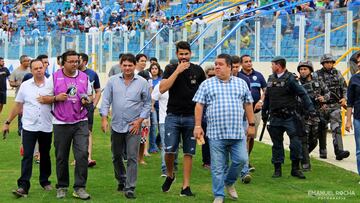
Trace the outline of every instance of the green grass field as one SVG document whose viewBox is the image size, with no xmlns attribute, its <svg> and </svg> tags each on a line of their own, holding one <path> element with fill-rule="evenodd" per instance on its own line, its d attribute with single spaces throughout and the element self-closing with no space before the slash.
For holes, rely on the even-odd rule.
<svg viewBox="0 0 360 203">
<path fill-rule="evenodd" d="M 256 168 L 252 182 L 246 186 L 239 181 L 235 184 L 239 195 L 239 202 L 359 202 L 360 194 L 359 175 L 320 161 L 312 160 L 313 171 L 306 173 L 307 180 L 299 180 L 290 176 L 290 164 L 288 151 L 286 162 L 283 168 L 283 177 L 279 179 L 272 179 L 273 166 L 271 164 L 271 147 L 261 143 L 256 143 L 252 155 L 252 163 Z M 177 172 L 177 179 L 169 193 L 162 193 L 161 188 L 164 178 L 160 178 L 160 155 L 156 154 L 146 158 L 147 165 L 139 167 L 139 173 L 136 191 L 137 199 L 132 201 L 141 202 L 212 202 L 211 178 L 210 171 L 201 168 L 201 152 L 198 147 L 197 154 L 194 159 L 191 187 L 192 191 L 196 193 L 196 197 L 188 198 L 179 196 L 182 179 L 182 171 Z M 71 198 L 71 187 L 66 199 L 56 200 L 56 191 L 44 192 L 38 182 L 39 169 L 37 164 L 34 164 L 33 177 L 31 181 L 31 187 L 29 197 L 17 200 L 12 196 L 11 191 L 16 188 L 16 182 L 20 174 L 20 164 L 21 158 L 19 154 L 20 139 L 16 132 L 16 121 L 11 124 L 11 131 L 8 139 L 0 142 L 0 202 L 80 202 L 82 201 Z M 117 184 L 114 178 L 110 147 L 110 135 L 100 132 L 100 118 L 96 117 L 94 128 L 94 139 L 93 158 L 97 160 L 97 165 L 89 170 L 87 189 L 91 196 L 90 202 L 127 202 L 123 194 L 116 191 Z M 8 98 L 8 103 L 1 114 L 1 124 L 5 120 L 12 105 L 13 98 Z M 54 151 L 52 147 L 52 172 L 51 181 L 54 186 L 56 179 Z M 74 167 L 70 166 L 71 186 L 73 182 L 72 176 Z M 180 163 L 179 169 L 183 168 Z"/>
</svg>

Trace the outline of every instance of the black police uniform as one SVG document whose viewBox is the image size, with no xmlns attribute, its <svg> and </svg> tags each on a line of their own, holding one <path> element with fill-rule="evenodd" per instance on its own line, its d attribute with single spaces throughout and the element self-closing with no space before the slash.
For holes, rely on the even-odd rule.
<svg viewBox="0 0 360 203">
<path fill-rule="evenodd" d="M 277 74 L 270 75 L 267 84 L 267 88 L 265 94 L 265 99 L 262 113 L 263 121 L 269 114 L 269 119 L 268 131 L 271 137 L 273 143 L 272 150 L 272 163 L 274 164 L 275 168 L 274 178 L 281 176 L 281 164 L 284 163 L 284 158 L 283 135 L 285 131 L 290 139 L 290 158 L 292 161 L 292 166 L 291 175 L 301 178 L 305 178 L 299 168 L 299 163 L 302 158 L 301 142 L 297 130 L 298 119 L 296 117 L 297 96 L 299 96 L 309 111 L 310 112 L 314 112 L 314 107 L 304 88 L 299 83 L 294 76 L 294 75 L 286 70 L 282 76 L 278 77 Z"/>
</svg>

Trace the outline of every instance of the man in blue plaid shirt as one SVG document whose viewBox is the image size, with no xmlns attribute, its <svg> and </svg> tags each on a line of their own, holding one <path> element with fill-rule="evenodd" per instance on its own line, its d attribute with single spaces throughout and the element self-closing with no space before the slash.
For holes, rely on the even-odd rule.
<svg viewBox="0 0 360 203">
<path fill-rule="evenodd" d="M 237 77 L 231 76 L 232 63 L 230 54 L 220 54 L 215 61 L 215 77 L 205 80 L 200 86 L 192 100 L 196 102 L 195 111 L 195 122 L 194 135 L 196 139 L 201 140 L 203 139 L 204 132 L 201 126 L 202 116 L 204 105 L 208 106 L 206 112 L 207 119 L 207 132 L 209 139 L 211 159 L 212 187 L 215 198 L 214 203 L 223 202 L 225 197 L 224 190 L 225 185 L 231 199 L 237 199 L 238 197 L 234 184 L 238 177 L 242 167 L 247 162 L 248 158 L 246 143 L 245 131 L 243 125 L 244 110 L 250 127 L 247 130 L 247 136 L 254 136 L 255 130 L 254 115 L 252 105 L 253 100 L 249 89 L 245 81 Z M 231 164 L 228 168 L 227 164 L 230 153 Z"/>
</svg>

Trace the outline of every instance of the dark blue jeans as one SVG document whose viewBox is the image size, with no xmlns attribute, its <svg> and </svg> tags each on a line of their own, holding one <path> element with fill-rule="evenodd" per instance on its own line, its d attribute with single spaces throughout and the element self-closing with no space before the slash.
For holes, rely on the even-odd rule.
<svg viewBox="0 0 360 203">
<path fill-rule="evenodd" d="M 24 189 L 27 193 L 30 188 L 30 179 L 32 175 L 33 157 L 34 149 L 37 140 L 39 144 L 39 151 L 41 155 L 40 158 L 40 172 L 39 181 L 41 186 L 43 187 L 50 184 L 49 178 L 51 174 L 51 167 L 50 152 L 52 140 L 52 133 L 43 132 L 37 131 L 39 132 L 34 132 L 23 130 L 22 143 L 23 143 L 24 155 L 21 162 L 21 177 L 17 181 L 18 187 Z"/>
<path fill-rule="evenodd" d="M 296 121 L 294 118 L 284 119 L 277 118 L 273 118 L 270 120 L 270 124 L 268 127 L 268 131 L 270 135 L 271 139 L 273 143 L 272 150 L 272 162 L 273 164 L 278 163 L 284 163 L 284 156 L 285 158 L 284 151 L 283 140 L 284 132 L 286 132 L 290 139 L 290 158 L 292 161 L 297 160 L 301 160 L 302 158 L 302 147 L 301 142 L 298 136 L 296 125 Z"/>
</svg>

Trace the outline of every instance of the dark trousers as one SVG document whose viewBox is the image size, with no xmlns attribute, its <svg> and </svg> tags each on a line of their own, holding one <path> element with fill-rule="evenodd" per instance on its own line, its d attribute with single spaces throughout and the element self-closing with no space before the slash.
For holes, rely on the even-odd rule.
<svg viewBox="0 0 360 203">
<path fill-rule="evenodd" d="M 125 185 L 125 190 L 134 190 L 136 186 L 137 177 L 138 159 L 138 155 L 141 135 L 133 135 L 129 133 L 119 133 L 112 130 L 111 135 L 111 144 L 112 158 L 114 169 L 115 177 L 117 180 L 119 185 Z M 127 157 L 127 166 L 125 170 L 123 159 L 123 152 L 125 146 Z"/>
<path fill-rule="evenodd" d="M 32 175 L 33 155 L 36 142 L 37 140 L 39 144 L 39 151 L 41 155 L 40 166 L 40 172 L 39 181 L 41 186 L 43 187 L 50 184 L 49 178 L 51 174 L 51 166 L 50 153 L 52 138 L 52 133 L 42 132 L 40 131 L 34 132 L 23 130 L 22 143 L 23 143 L 24 155 L 21 162 L 21 177 L 17 181 L 18 187 L 24 189 L 27 193 L 30 188 L 30 179 Z"/>
<path fill-rule="evenodd" d="M 18 135 L 21 136 L 22 128 L 23 130 L 22 125 L 22 119 L 21 121 L 22 117 L 22 112 L 20 115 L 19 113 L 17 118 L 18 122 Z"/>
<path fill-rule="evenodd" d="M 204 131 L 204 136 L 205 144 L 202 145 L 202 160 L 203 164 L 210 165 L 211 163 L 210 150 L 209 143 L 209 139 L 207 135 L 206 137 L 206 131 L 207 125 L 206 123 L 202 123 L 202 127 Z"/>
<path fill-rule="evenodd" d="M 298 134 L 296 126 L 296 120 L 293 118 L 285 119 L 275 118 L 271 118 L 270 123 L 268 127 L 268 131 L 270 135 L 271 139 L 273 143 L 272 150 L 272 162 L 273 164 L 278 163 L 284 163 L 284 152 L 283 139 L 284 133 L 285 131 L 288 135 L 290 139 L 290 159 L 293 161 L 302 159 L 302 152 L 301 148 L 302 148 L 301 142 L 298 136 Z"/>
<path fill-rule="evenodd" d="M 79 188 L 85 188 L 87 180 L 88 172 L 88 140 L 89 138 L 88 121 L 83 121 L 73 124 L 61 124 L 63 125 L 54 124 L 54 141 L 56 161 L 56 165 L 57 183 L 56 188 L 65 188 L 69 187 L 69 156 L 71 144 L 72 142 L 73 151 L 76 163 L 75 166 L 75 181 L 73 187 L 75 190 Z"/>
</svg>

